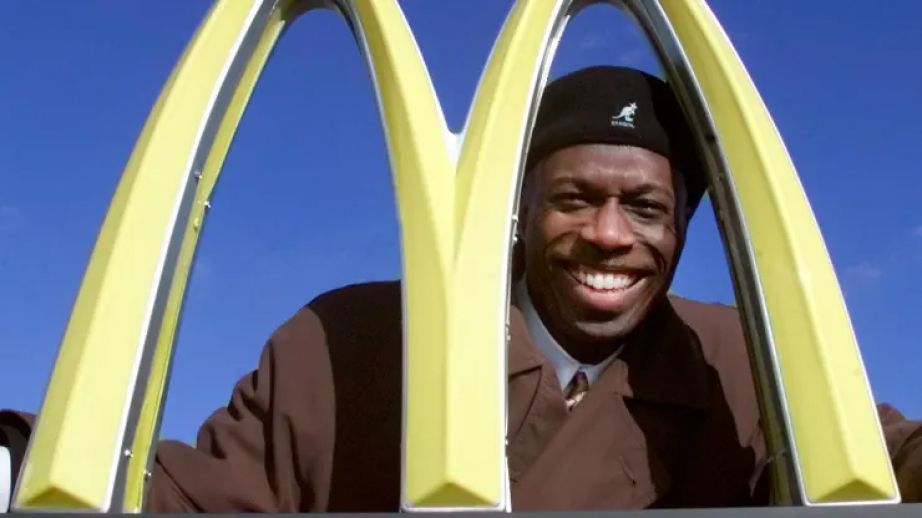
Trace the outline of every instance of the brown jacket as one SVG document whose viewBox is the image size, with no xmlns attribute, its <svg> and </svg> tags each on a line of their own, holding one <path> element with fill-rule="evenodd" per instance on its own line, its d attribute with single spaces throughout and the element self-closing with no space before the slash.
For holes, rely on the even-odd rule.
<svg viewBox="0 0 922 518">
<path fill-rule="evenodd" d="M 513 510 L 611 509 L 621 508 L 754 505 L 767 503 L 764 469 L 766 455 L 748 360 L 735 309 L 674 298 L 658 307 L 619 358 L 604 373 L 573 412 L 568 414 L 553 368 L 530 343 L 520 312 L 512 310 L 509 358 L 509 457 Z M 278 329 L 264 349 L 258 369 L 238 382 L 228 406 L 214 413 L 201 428 L 196 448 L 171 440 L 160 443 L 146 507 L 151 511 L 396 511 L 399 505 L 401 404 L 401 338 L 400 291 L 397 282 L 349 286 L 320 296 Z M 922 428 L 887 406 L 880 413 L 905 501 L 922 498 Z"/>
</svg>

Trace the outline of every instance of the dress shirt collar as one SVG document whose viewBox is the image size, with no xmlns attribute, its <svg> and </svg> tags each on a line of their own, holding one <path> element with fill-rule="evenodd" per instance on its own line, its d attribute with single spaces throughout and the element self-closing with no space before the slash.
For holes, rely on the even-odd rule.
<svg viewBox="0 0 922 518">
<path fill-rule="evenodd" d="M 598 364 L 582 364 L 571 356 L 567 352 L 553 337 L 547 329 L 533 304 L 529 294 L 524 276 L 514 286 L 513 297 L 524 318 L 529 335 L 535 345 L 554 367 L 562 390 L 568 385 L 576 373 L 581 370 L 586 373 L 590 385 L 595 382 L 618 355 L 623 348 L 623 346 Z"/>
</svg>

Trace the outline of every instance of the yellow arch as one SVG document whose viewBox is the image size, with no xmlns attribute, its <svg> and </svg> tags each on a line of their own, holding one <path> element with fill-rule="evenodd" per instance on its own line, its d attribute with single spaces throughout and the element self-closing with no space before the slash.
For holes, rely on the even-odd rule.
<svg viewBox="0 0 922 518">
<path fill-rule="evenodd" d="M 406 406 L 403 501 L 404 508 L 505 509 L 509 505 L 504 453 L 506 321 L 509 253 L 523 151 L 550 54 L 571 9 L 587 3 L 564 0 L 520 0 L 515 3 L 484 72 L 462 140 L 447 130 L 424 63 L 395 0 L 310 1 L 218 0 L 164 87 L 125 169 L 94 250 L 60 350 L 15 499 L 19 510 L 135 511 L 140 509 L 182 297 L 208 200 L 242 112 L 271 49 L 286 25 L 305 9 L 330 5 L 346 14 L 369 58 L 386 130 L 402 227 L 406 353 Z M 775 447 L 792 446 L 796 455 L 778 475 L 783 496 L 801 504 L 898 500 L 898 496 L 855 341 L 829 259 L 791 162 L 757 93 L 721 29 L 702 0 L 675 1 L 631 0 L 625 2 L 651 33 L 703 141 L 712 131 L 720 147 L 709 148 L 715 206 L 733 217 L 723 220 L 761 384 L 769 389 L 764 402 Z M 480 399 L 464 390 L 471 378 L 478 380 Z M 496 395 L 484 405 L 483 393 Z"/>
</svg>

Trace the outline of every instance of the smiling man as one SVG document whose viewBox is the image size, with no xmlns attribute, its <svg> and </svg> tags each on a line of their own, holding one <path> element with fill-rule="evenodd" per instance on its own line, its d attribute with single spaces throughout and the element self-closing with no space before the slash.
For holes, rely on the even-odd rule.
<svg viewBox="0 0 922 518">
<path fill-rule="evenodd" d="M 581 144 L 558 151 L 543 161 L 530 181 L 526 194 L 524 225 L 528 287 L 539 312 L 561 342 L 578 357 L 590 361 L 598 361 L 598 351 L 622 340 L 643 320 L 652 305 L 667 289 L 682 230 L 677 218 L 674 189 L 669 160 L 645 148 L 599 144 Z"/>
<path fill-rule="evenodd" d="M 527 297 L 551 335 L 575 358 L 589 364 L 598 364 L 617 350 L 667 292 L 677 263 L 688 221 L 704 190 L 703 172 L 691 147 L 693 138 L 667 86 L 657 78 L 629 69 L 597 66 L 560 79 L 548 86 L 532 140 L 522 197 L 520 235 L 523 241 L 526 273 L 515 293 L 520 301 Z"/>
<path fill-rule="evenodd" d="M 528 339 L 541 354 L 543 375 L 532 395 L 518 387 L 535 385 L 515 362 L 516 340 L 511 343 L 510 456 L 514 507 L 521 509 L 605 509 L 630 507 L 751 505 L 767 501 L 764 469 L 766 454 L 747 354 L 736 312 L 731 308 L 666 297 L 683 244 L 687 224 L 704 191 L 703 170 L 694 153 L 693 137 L 667 84 L 635 69 L 595 67 L 564 76 L 547 87 L 531 142 L 521 202 L 518 257 L 520 274 L 515 282 L 514 301 L 522 316 Z M 531 404 L 518 419 L 518 397 L 530 397 Z"/>
<path fill-rule="evenodd" d="M 513 295 L 530 341 L 541 353 L 544 370 L 556 374 L 529 382 L 516 361 L 517 340 L 510 343 L 510 465 L 515 509 L 601 509 L 659 506 L 680 507 L 759 505 L 769 501 L 767 455 L 744 339 L 736 309 L 666 296 L 684 243 L 688 223 L 705 190 L 704 169 L 695 154 L 692 134 L 667 83 L 634 69 L 595 66 L 558 79 L 547 87 L 531 142 L 521 201 L 517 274 Z M 881 416 L 905 501 L 920 499 L 922 427 L 882 405 Z M 532 403 L 522 412 L 520 397 Z"/>
<path fill-rule="evenodd" d="M 611 67 L 596 67 L 562 78 L 548 87 L 532 143 L 522 201 L 522 235 L 525 245 L 527 289 L 539 314 L 552 333 L 577 358 L 595 364 L 639 325 L 651 308 L 666 293 L 677 261 L 690 211 L 703 193 L 702 171 L 691 148 L 693 139 L 665 83 L 638 71 Z M 686 174 L 674 174 L 673 163 L 681 165 Z"/>
<path fill-rule="evenodd" d="M 513 510 L 566 510 L 753 505 L 768 504 L 767 456 L 747 353 L 737 313 L 733 308 L 666 296 L 683 245 L 687 223 L 704 192 L 703 169 L 695 158 L 691 136 L 669 87 L 659 79 L 631 69 L 598 66 L 561 77 L 546 88 L 530 145 L 523 188 L 510 319 L 507 452 Z M 145 504 L 148 511 L 398 511 L 400 492 L 402 353 L 400 285 L 395 281 L 348 286 L 317 297 L 271 335 L 256 370 L 238 382 L 227 406 L 216 411 L 202 426 L 195 448 L 175 441 L 160 442 Z M 904 499 L 922 499 L 922 427 L 883 406 L 882 421 Z M 12 412 L 0 412 L 0 444 L 10 452 L 2 457 L 16 474 L 29 433 L 30 417 Z"/>
</svg>

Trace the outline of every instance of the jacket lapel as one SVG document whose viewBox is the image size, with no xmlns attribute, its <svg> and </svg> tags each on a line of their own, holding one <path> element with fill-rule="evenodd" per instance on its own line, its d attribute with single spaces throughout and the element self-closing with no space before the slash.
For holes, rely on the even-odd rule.
<svg viewBox="0 0 922 518">
<path fill-rule="evenodd" d="M 591 391 L 566 419 L 545 449 L 518 483 L 513 486 L 513 506 L 515 510 L 590 510 L 636 508 L 646 507 L 656 500 L 657 489 L 668 489 L 669 480 L 655 453 L 651 455 L 642 432 L 631 417 L 622 397 L 611 393 L 595 392 Z"/>
<path fill-rule="evenodd" d="M 512 436 L 508 452 L 513 485 L 513 507 L 517 510 L 556 510 L 641 508 L 650 506 L 669 491 L 673 483 L 670 466 L 675 464 L 678 424 L 689 411 L 707 408 L 707 374 L 703 355 L 667 302 L 654 312 L 625 349 L 624 353 L 610 365 L 571 414 L 565 410 L 562 393 L 550 365 L 546 364 L 532 374 L 527 390 L 516 391 L 516 378 L 510 378 L 510 398 L 521 397 L 530 392 L 531 400 L 526 404 L 510 402 L 510 418 L 514 407 L 527 406 L 529 411 L 509 423 L 518 423 L 518 433 Z M 523 343 L 539 355 L 525 335 Z"/>
<path fill-rule="evenodd" d="M 516 483 L 540 454 L 567 417 L 562 395 L 553 368 L 535 347 L 528 335 L 524 320 L 519 310 L 512 306 L 510 314 L 508 426 L 507 433 L 507 456 L 512 484 Z"/>
</svg>

